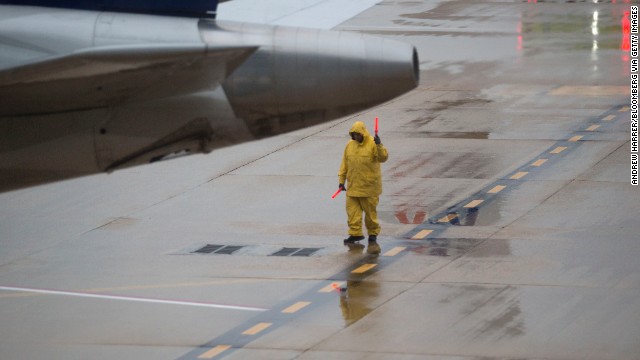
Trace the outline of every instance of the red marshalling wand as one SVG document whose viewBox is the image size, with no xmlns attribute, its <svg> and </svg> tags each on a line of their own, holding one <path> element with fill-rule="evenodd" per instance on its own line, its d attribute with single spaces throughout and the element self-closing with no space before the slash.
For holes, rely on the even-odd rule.
<svg viewBox="0 0 640 360">
<path fill-rule="evenodd" d="M 378 122 L 378 117 L 375 118 L 375 122 L 374 131 L 376 136 L 378 135 L 378 131 L 379 127 L 378 124 L 379 120 Z"/>
<path fill-rule="evenodd" d="M 339 194 L 342 190 L 340 187 L 332 196 L 331 198 L 333 199 L 339 195 Z"/>
</svg>

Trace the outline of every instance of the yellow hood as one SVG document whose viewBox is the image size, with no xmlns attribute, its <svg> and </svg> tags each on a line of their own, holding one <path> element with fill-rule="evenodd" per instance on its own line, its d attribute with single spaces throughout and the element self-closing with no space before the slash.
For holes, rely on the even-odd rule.
<svg viewBox="0 0 640 360">
<path fill-rule="evenodd" d="M 362 134 L 365 139 L 371 136 L 366 127 L 363 121 L 358 121 L 353 124 L 353 125 L 349 133 L 353 133 L 355 132 L 361 134 Z"/>
</svg>

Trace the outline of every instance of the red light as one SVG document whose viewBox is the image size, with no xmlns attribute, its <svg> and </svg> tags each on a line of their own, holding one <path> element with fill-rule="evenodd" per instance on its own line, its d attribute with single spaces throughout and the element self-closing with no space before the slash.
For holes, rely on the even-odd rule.
<svg viewBox="0 0 640 360">
<path fill-rule="evenodd" d="M 630 33 L 630 19 L 629 21 L 630 12 L 626 10 L 622 19 L 622 24 L 623 34 L 625 35 L 629 35 Z"/>
<path fill-rule="evenodd" d="M 518 38 L 517 50 L 522 50 L 523 48 L 523 39 L 522 35 L 519 35 Z"/>
<path fill-rule="evenodd" d="M 630 37 L 629 39 L 630 31 L 630 21 L 629 19 L 630 13 L 629 11 L 625 11 L 622 20 L 622 29 L 623 35 L 621 47 L 621 50 L 628 52 L 630 51 Z"/>
</svg>

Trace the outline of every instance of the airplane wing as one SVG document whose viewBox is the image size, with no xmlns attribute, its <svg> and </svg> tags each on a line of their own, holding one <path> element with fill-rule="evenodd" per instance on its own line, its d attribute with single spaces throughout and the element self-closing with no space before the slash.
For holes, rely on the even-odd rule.
<svg viewBox="0 0 640 360">
<path fill-rule="evenodd" d="M 312 14 L 322 10 L 326 14 L 362 11 L 376 1 L 370 0 L 318 0 L 282 1 L 235 0 L 221 5 L 240 6 L 240 14 L 263 13 L 262 9 L 274 9 L 262 25 L 214 19 L 218 0 L 186 0 L 180 2 L 165 0 L 0 0 L 0 164 L 0 192 L 27 186 L 154 162 L 193 153 L 207 153 L 217 148 L 284 133 L 338 118 L 383 103 L 416 87 L 419 79 L 419 61 L 415 47 L 404 42 L 352 32 L 325 30 L 338 24 L 322 21 L 313 28 L 284 26 L 294 24 L 313 25 Z M 251 11 L 242 11 L 242 6 L 249 6 Z"/>
<path fill-rule="evenodd" d="M 0 72 L 0 115 L 21 115 L 80 110 L 117 105 L 134 101 L 147 100 L 217 88 L 229 74 L 258 48 L 250 46 L 226 47 L 209 47 L 205 44 L 184 45 L 178 44 L 166 45 L 134 45 L 112 46 L 86 49 L 64 56 L 57 57 L 5 70 Z"/>
</svg>

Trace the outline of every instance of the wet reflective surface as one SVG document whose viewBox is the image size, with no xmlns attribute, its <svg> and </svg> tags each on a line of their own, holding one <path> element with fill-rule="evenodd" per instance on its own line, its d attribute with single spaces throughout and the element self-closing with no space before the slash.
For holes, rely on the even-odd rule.
<svg viewBox="0 0 640 360">
<path fill-rule="evenodd" d="M 355 116 L 282 136 L 176 161 L 0 195 L 0 285 L 130 297 L 261 307 L 261 313 L 142 302 L 0 291 L 0 348 L 12 358 L 125 358 L 191 359 L 202 357 L 233 359 L 451 359 L 506 358 L 531 359 L 634 359 L 640 352 L 640 228 L 634 214 L 640 213 L 639 190 L 629 185 L 628 96 L 628 55 L 621 43 L 624 2 L 445 1 L 409 2 L 385 1 L 340 25 L 338 29 L 379 34 L 416 44 L 421 60 L 421 86 L 397 100 Z M 391 156 L 383 166 L 384 190 L 378 210 L 382 226 L 378 255 L 364 241 L 350 249 L 342 245 L 347 231 L 343 194 L 332 200 L 339 161 L 355 118 L 371 124 L 380 117 L 380 135 Z M 187 255 L 207 244 L 245 246 L 249 249 L 323 248 L 309 257 L 269 257 L 256 250 L 227 255 Z"/>
</svg>

